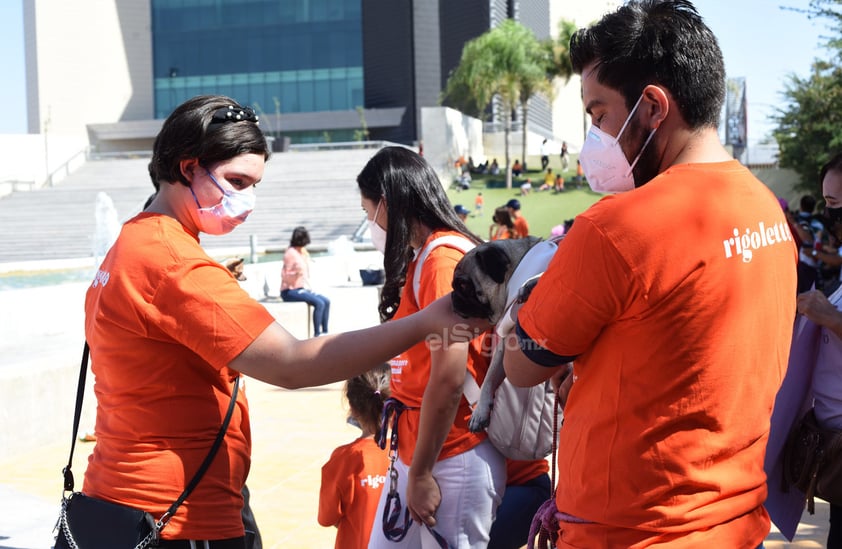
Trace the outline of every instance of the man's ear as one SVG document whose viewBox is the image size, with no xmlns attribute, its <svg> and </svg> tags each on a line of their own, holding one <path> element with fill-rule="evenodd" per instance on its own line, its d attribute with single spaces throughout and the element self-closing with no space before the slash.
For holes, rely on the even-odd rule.
<svg viewBox="0 0 842 549">
<path fill-rule="evenodd" d="M 659 86 L 650 84 L 644 88 L 643 93 L 645 104 L 643 111 L 649 126 L 653 129 L 657 129 L 666 118 L 669 113 L 670 107 L 670 96 L 666 90 Z"/>
<path fill-rule="evenodd" d="M 194 158 L 189 159 L 180 160 L 179 167 L 181 174 L 184 179 L 188 184 L 192 184 L 193 179 L 195 175 L 195 172 L 199 165 L 198 159 Z"/>
</svg>

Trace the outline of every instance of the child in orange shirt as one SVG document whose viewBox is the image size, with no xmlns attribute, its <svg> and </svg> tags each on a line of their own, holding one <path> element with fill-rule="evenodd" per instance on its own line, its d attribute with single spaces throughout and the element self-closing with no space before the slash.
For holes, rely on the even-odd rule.
<svg viewBox="0 0 842 549">
<path fill-rule="evenodd" d="M 389 397 L 390 369 L 388 364 L 381 365 L 346 382 L 345 395 L 349 405 L 349 422 L 356 423 L 362 430 L 362 435 L 353 442 L 336 448 L 323 468 L 319 502 L 318 521 L 322 526 L 334 526 L 338 528 L 335 547 L 345 549 L 361 549 L 367 547 L 374 519 L 389 463 L 387 452 L 379 448 L 373 438 L 379 424 L 384 401 Z"/>
<path fill-rule="evenodd" d="M 475 211 L 474 216 L 481 216 L 483 212 L 484 200 L 481 192 L 479 192 L 476 197 L 474 203 L 475 207 Z"/>
</svg>

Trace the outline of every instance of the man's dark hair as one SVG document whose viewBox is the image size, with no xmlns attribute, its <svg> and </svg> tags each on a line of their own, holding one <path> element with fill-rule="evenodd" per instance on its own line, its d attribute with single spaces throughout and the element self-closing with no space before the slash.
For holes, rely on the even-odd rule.
<svg viewBox="0 0 842 549">
<path fill-rule="evenodd" d="M 802 196 L 800 200 L 800 204 L 799 208 L 801 212 L 809 213 L 813 213 L 815 209 L 817 201 L 812 195 L 807 194 Z"/>
<path fill-rule="evenodd" d="M 221 120 L 214 116 L 219 110 L 231 107 L 237 110 L 244 110 L 233 99 L 223 96 L 204 95 L 195 97 L 179 105 L 165 121 L 153 145 L 153 155 L 148 167 L 151 180 L 157 191 L 162 180 L 173 183 L 178 181 L 185 185 L 190 186 L 180 169 L 180 161 L 195 158 L 205 167 L 247 153 L 260 154 L 267 160 L 270 155 L 265 139 L 254 118 Z"/>
<path fill-rule="evenodd" d="M 574 72 L 580 75 L 586 66 L 597 62 L 596 75 L 598 82 L 620 92 L 625 99 L 627 108 L 631 109 L 646 86 L 651 84 L 663 86 L 671 93 L 683 118 L 691 128 L 718 127 L 721 109 L 725 96 L 725 74 L 724 61 L 716 38 L 689 0 L 634 0 L 607 15 L 591 27 L 578 30 L 570 40 L 570 54 Z"/>
</svg>

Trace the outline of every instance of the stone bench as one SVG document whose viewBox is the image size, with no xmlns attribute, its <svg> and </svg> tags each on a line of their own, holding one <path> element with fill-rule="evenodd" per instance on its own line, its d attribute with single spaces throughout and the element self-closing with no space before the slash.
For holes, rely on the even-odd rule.
<svg viewBox="0 0 842 549">
<path fill-rule="evenodd" d="M 299 339 L 312 337 L 312 331 L 313 327 L 312 323 L 313 307 L 309 304 L 305 302 L 285 302 L 280 297 L 268 295 L 259 300 L 262 305 L 267 309 L 284 328 Z"/>
</svg>

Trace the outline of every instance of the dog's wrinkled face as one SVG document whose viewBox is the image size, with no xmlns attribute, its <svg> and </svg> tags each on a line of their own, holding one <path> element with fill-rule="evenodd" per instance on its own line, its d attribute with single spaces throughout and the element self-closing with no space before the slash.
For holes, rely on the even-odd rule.
<svg viewBox="0 0 842 549">
<path fill-rule="evenodd" d="M 453 308 L 456 313 L 466 318 L 484 318 L 495 324 L 504 312 L 508 294 L 507 283 L 512 273 L 527 251 L 541 239 L 531 237 L 526 239 L 492 241 L 480 245 L 468 252 L 456 266 L 452 286 L 453 290 L 452 297 Z"/>
</svg>

